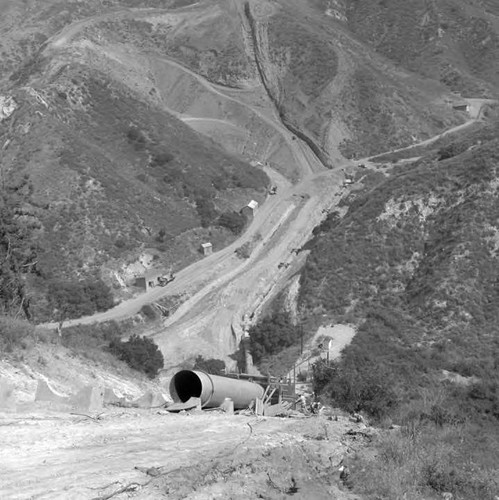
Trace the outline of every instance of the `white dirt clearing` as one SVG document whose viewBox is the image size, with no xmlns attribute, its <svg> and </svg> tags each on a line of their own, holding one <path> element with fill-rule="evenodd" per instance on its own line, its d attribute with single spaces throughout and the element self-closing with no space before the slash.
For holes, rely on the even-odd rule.
<svg viewBox="0 0 499 500">
<path fill-rule="evenodd" d="M 24 414 L 0 414 L 0 464 L 0 497 L 13 500 L 33 498 L 42 499 L 86 500 L 103 498 L 172 499 L 214 499 L 283 498 L 292 493 L 296 499 L 347 499 L 355 498 L 338 487 L 338 465 L 354 438 L 348 432 L 360 426 L 338 416 L 338 421 L 324 416 L 297 419 L 223 415 L 211 412 L 168 414 L 164 411 L 115 409 L 93 417 L 43 412 Z"/>
</svg>

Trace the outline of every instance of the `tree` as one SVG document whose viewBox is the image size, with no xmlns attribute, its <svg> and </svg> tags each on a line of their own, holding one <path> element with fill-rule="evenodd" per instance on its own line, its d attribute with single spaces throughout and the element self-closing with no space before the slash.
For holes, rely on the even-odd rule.
<svg viewBox="0 0 499 500">
<path fill-rule="evenodd" d="M 247 220 L 244 215 L 234 211 L 230 212 L 224 212 L 219 218 L 217 224 L 228 229 L 233 233 L 237 235 L 242 232 L 246 224 Z"/>
<path fill-rule="evenodd" d="M 249 329 L 252 356 L 255 363 L 259 363 L 264 356 L 269 355 L 276 354 L 300 340 L 301 332 L 300 328 L 292 323 L 288 314 L 283 312 L 278 312 L 264 319 L 260 322 Z"/>
<path fill-rule="evenodd" d="M 65 319 L 79 317 L 92 314 L 97 311 L 103 311 L 111 308 L 114 304 L 111 289 L 102 280 L 88 279 L 82 281 L 74 282 L 66 280 L 53 280 L 49 283 L 47 295 L 49 301 L 57 315 L 57 319 L 61 321 Z"/>
<path fill-rule="evenodd" d="M 15 208 L 21 203 L 16 194 L 22 187 L 29 186 L 28 179 L 24 179 L 18 186 L 8 188 L 0 197 L 0 312 L 4 314 L 24 312 L 26 318 L 31 319 L 29 305 L 30 301 L 25 288 L 25 275 L 38 272 L 36 268 L 38 248 L 32 238 L 33 228 L 22 225 L 15 215 Z"/>
<path fill-rule="evenodd" d="M 164 365 L 164 359 L 159 347 L 155 344 L 153 340 L 144 336 L 142 337 L 134 334 L 125 342 L 118 340 L 111 341 L 110 346 L 110 351 L 121 360 L 126 362 L 131 368 L 145 373 L 150 378 L 155 378 L 159 371 Z"/>
<path fill-rule="evenodd" d="M 196 209 L 200 218 L 202 227 L 208 227 L 218 217 L 218 213 L 212 200 L 204 197 L 196 198 Z"/>
<path fill-rule="evenodd" d="M 195 364 L 194 365 L 193 370 L 198 370 L 203 371 L 210 374 L 219 375 L 224 372 L 226 366 L 223 360 L 213 358 L 205 359 L 200 355 L 198 355 L 195 360 Z"/>
</svg>

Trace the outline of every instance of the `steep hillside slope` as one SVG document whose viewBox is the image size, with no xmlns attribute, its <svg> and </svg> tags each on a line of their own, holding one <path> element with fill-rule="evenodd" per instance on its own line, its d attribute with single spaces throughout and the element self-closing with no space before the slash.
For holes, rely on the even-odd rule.
<svg viewBox="0 0 499 500">
<path fill-rule="evenodd" d="M 358 329 L 351 345 L 344 349 L 341 361 L 331 366 L 315 366 L 316 389 L 345 409 L 369 413 L 385 424 L 393 420 L 401 426 L 399 436 L 386 436 L 373 444 L 372 449 L 357 457 L 350 483 L 352 490 L 367 497 L 401 498 L 403 492 L 413 499 L 439 498 L 446 491 L 458 498 L 495 498 L 499 482 L 497 467 L 498 454 L 499 384 L 498 374 L 499 342 L 497 333 L 499 289 L 498 257 L 499 175 L 497 168 L 499 158 L 498 123 L 439 147 L 417 162 L 393 167 L 388 178 L 379 173 L 364 175 L 365 189 L 351 192 L 346 201 L 346 215 L 336 212 L 315 230 L 315 237 L 307 246 L 311 251 L 301 277 L 300 301 L 302 318 L 327 317 L 329 322 L 357 322 Z"/>
<path fill-rule="evenodd" d="M 263 171 L 244 162 L 265 163 L 295 183 L 310 173 L 334 167 L 348 159 L 381 152 L 425 138 L 469 117 L 449 106 L 448 88 L 399 68 L 357 39 L 344 19 L 324 15 L 322 3 L 247 1 L 124 1 L 59 3 L 31 1 L 22 5 L 4 0 L 1 79 L 2 97 L 13 97 L 18 109 L 1 123 L 2 175 L 8 195 L 4 201 L 17 225 L 33 228 L 29 236 L 18 238 L 20 255 L 10 270 L 20 278 L 4 304 L 17 295 L 14 306 L 45 320 L 52 305 L 47 303 L 48 282 L 100 277 L 120 290 L 133 273 L 129 268 L 144 252 L 161 267 L 182 266 L 196 258 L 198 245 L 208 237 L 219 249 L 234 236 L 219 224 L 221 213 L 238 209 L 252 198 L 263 201 L 268 180 Z M 5 255 L 9 254 L 8 237 L 4 238 Z"/>
<path fill-rule="evenodd" d="M 350 157 L 363 156 L 410 143 L 419 138 L 431 136 L 439 130 L 463 119 L 455 114 L 444 102 L 446 90 L 436 82 L 419 78 L 390 64 L 352 36 L 348 25 L 321 12 L 303 2 L 294 1 L 268 5 L 261 2 L 247 2 L 247 9 L 253 21 L 256 57 L 259 62 L 264 82 L 282 118 L 298 135 L 303 134 L 330 158 L 322 163 L 331 163 L 343 156 Z"/>
<path fill-rule="evenodd" d="M 475 134 L 473 141 L 450 144 L 414 164 L 394 169 L 394 173 L 386 180 L 376 177 L 378 185 L 349 196 L 347 215 L 331 214 L 322 226 L 317 227 L 315 239 L 310 243 L 311 253 L 302 275 L 301 302 L 304 311 L 315 314 L 323 312 L 343 320 L 367 321 L 354 342 L 361 352 L 370 344 L 370 356 L 377 353 L 371 361 L 378 363 L 381 357 L 398 372 L 420 376 L 431 367 L 435 374 L 444 369 L 466 376 L 474 375 L 487 383 L 496 381 L 496 366 L 499 347 L 495 331 L 498 318 L 497 302 L 499 290 L 497 225 L 499 213 L 498 172 L 499 146 L 496 123 Z M 497 410 L 491 401 L 488 411 L 497 416 Z M 408 364 L 401 366 L 399 358 L 406 356 Z M 407 379 L 409 385 L 416 380 Z"/>
<path fill-rule="evenodd" d="M 347 0 L 342 2 L 322 2 L 331 8 L 338 7 L 343 14 L 348 27 L 361 39 L 398 65 L 443 83 L 453 90 L 468 96 L 489 95 L 496 95 L 499 82 L 498 64 L 499 44 L 499 12 L 496 2 L 479 0 L 471 2 L 459 0 L 440 0 L 433 2 L 418 0 L 408 2 L 401 0 L 386 0 L 375 2 L 367 0 Z"/>
<path fill-rule="evenodd" d="M 232 238 L 229 230 L 218 227 L 219 214 L 239 208 L 252 198 L 260 199 L 268 182 L 267 176 L 260 170 L 229 154 L 212 141 L 194 131 L 163 105 L 152 82 L 142 75 L 137 50 L 132 58 L 123 44 L 114 50 L 94 46 L 83 36 L 71 45 L 72 29 L 82 28 L 77 24 L 46 43 L 32 60 L 26 59 L 4 80 L 3 93 L 16 104 L 14 112 L 0 123 L 0 141 L 3 147 L 2 158 L 3 204 L 11 215 L 12 225 L 3 235 L 5 255 L 9 256 L 9 235 L 28 230 L 29 235 L 18 239 L 21 256 L 11 263 L 10 269 L 18 278 L 17 292 L 11 293 L 3 302 L 5 306 L 17 295 L 10 307 L 16 309 L 22 304 L 26 314 L 39 320 L 47 319 L 52 312 L 46 296 L 51 284 L 91 277 L 94 281 L 103 278 L 116 286 L 124 282 L 116 279 L 128 263 L 135 261 L 145 249 L 160 267 L 181 266 L 197 258 L 197 248 L 202 241 L 209 239 L 220 247 Z M 36 19 L 40 27 L 47 29 L 44 16 L 43 10 Z M 11 38 L 13 53 L 16 46 Z"/>
</svg>

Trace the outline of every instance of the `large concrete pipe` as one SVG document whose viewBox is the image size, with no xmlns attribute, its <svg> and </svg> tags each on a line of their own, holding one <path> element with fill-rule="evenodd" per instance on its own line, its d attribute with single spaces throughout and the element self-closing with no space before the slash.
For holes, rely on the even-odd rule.
<svg viewBox="0 0 499 500">
<path fill-rule="evenodd" d="M 205 408 L 210 408 L 219 407 L 223 402 L 225 398 L 231 398 L 234 404 L 234 409 L 240 409 L 248 407 L 252 400 L 263 397 L 264 391 L 263 387 L 257 384 L 243 380 L 220 376 L 212 375 L 201 371 L 183 370 L 174 375 L 169 386 L 170 394 L 174 402 L 186 402 L 192 397 L 196 397 L 201 399 L 201 406 Z"/>
</svg>

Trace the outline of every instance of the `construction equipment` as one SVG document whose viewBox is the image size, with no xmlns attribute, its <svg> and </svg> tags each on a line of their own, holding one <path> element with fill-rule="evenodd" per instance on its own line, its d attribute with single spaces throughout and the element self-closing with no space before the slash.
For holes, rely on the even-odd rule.
<svg viewBox="0 0 499 500">
<path fill-rule="evenodd" d="M 171 270 L 168 274 L 160 276 L 157 278 L 158 284 L 159 286 L 163 287 L 174 280 L 176 276 L 175 275 Z"/>
<path fill-rule="evenodd" d="M 277 186 L 274 185 L 270 187 L 269 192 L 270 195 L 275 195 L 277 192 Z"/>
</svg>

